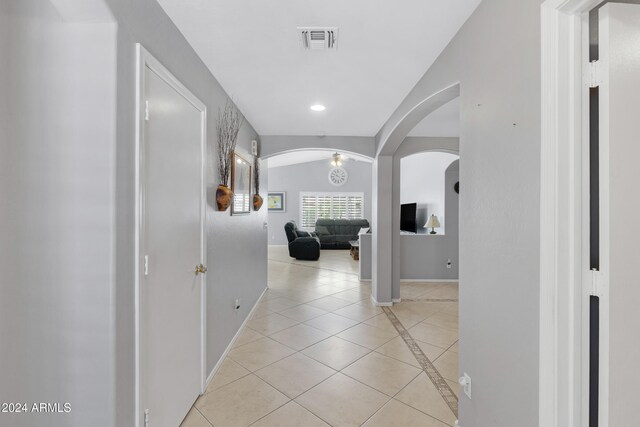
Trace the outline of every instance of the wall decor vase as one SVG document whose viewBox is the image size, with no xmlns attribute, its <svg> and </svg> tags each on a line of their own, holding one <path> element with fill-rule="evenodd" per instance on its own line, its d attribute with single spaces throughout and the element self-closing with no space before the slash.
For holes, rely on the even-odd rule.
<svg viewBox="0 0 640 427">
<path fill-rule="evenodd" d="M 261 208 L 264 202 L 263 198 L 258 194 L 254 194 L 253 197 L 253 207 L 254 211 L 259 211 Z"/>
<path fill-rule="evenodd" d="M 233 199 L 233 193 L 229 187 L 221 184 L 218 187 L 216 191 L 216 201 L 217 207 L 219 211 L 226 211 L 229 207 Z"/>
</svg>

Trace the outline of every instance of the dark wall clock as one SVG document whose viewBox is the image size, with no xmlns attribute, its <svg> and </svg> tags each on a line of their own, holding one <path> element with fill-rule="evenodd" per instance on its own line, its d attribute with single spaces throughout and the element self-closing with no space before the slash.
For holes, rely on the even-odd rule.
<svg viewBox="0 0 640 427">
<path fill-rule="evenodd" d="M 459 181 L 455 183 L 454 186 L 454 190 L 458 195 L 459 193 Z"/>
</svg>

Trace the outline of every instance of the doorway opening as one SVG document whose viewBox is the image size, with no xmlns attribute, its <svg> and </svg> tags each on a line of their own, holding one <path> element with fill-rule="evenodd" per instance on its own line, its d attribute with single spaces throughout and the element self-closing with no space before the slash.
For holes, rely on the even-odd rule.
<svg viewBox="0 0 640 427">
<path fill-rule="evenodd" d="M 638 132 L 632 111 L 637 111 L 638 87 L 628 73 L 637 73 L 639 58 L 631 40 L 637 40 L 639 7 L 637 1 L 604 2 L 596 0 L 555 1 L 549 0 L 542 4 L 542 123 L 540 359 L 540 425 L 624 425 L 634 421 L 633 407 L 624 401 L 630 386 L 638 381 L 630 372 L 636 371 L 624 361 L 636 360 L 640 350 L 631 345 L 629 321 L 638 312 L 627 303 L 638 298 L 636 287 L 630 286 L 633 262 L 628 257 L 633 255 L 638 234 L 635 229 L 620 230 L 616 224 L 633 224 L 626 218 L 637 201 L 631 193 L 618 194 L 616 180 L 628 182 L 637 181 L 636 170 L 627 162 L 639 156 L 631 140 Z M 624 66 L 617 61 L 624 57 Z"/>
</svg>

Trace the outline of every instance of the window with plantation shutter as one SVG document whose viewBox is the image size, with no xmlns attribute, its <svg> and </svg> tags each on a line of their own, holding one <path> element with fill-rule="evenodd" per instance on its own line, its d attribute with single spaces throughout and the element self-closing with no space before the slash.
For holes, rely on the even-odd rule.
<svg viewBox="0 0 640 427">
<path fill-rule="evenodd" d="M 333 193 L 303 192 L 300 195 L 301 217 L 300 224 L 301 228 L 314 228 L 317 219 L 360 219 L 364 217 L 364 193 L 349 193 L 343 192 Z"/>
</svg>

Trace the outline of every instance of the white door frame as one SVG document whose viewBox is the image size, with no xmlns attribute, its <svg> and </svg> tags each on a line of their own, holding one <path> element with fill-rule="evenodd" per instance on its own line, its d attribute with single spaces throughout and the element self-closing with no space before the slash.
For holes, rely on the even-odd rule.
<svg viewBox="0 0 640 427">
<path fill-rule="evenodd" d="M 135 181 L 135 345 L 135 426 L 139 427 L 142 408 L 140 406 L 141 371 L 140 366 L 140 285 L 143 273 L 142 268 L 141 238 L 143 207 L 144 183 L 141 177 L 144 164 L 143 150 L 146 109 L 146 104 L 144 99 L 145 79 L 145 68 L 150 69 L 187 100 L 201 113 L 201 174 L 202 178 L 201 189 L 200 215 L 201 239 L 201 263 L 205 264 L 206 258 L 206 237 L 205 233 L 206 217 L 206 133 L 207 111 L 206 105 L 195 96 L 138 42 L 136 46 L 137 63 L 136 74 L 136 137 L 135 160 L 136 164 Z M 200 275 L 201 285 L 201 337 L 200 341 L 201 349 L 201 393 L 205 392 L 206 377 L 206 286 L 205 275 Z"/>
<path fill-rule="evenodd" d="M 542 101 L 541 182 L 540 309 L 539 426 L 546 427 L 583 426 L 587 421 L 584 416 L 587 410 L 584 389 L 589 384 L 584 355 L 584 282 L 584 243 L 588 242 L 583 221 L 584 201 L 588 199 L 588 191 L 583 185 L 586 172 L 584 146 L 588 133 L 588 122 L 585 118 L 583 76 L 584 64 L 588 62 L 583 36 L 584 15 L 603 0 L 547 0 L 542 4 L 541 15 L 542 59 L 541 82 Z"/>
</svg>

